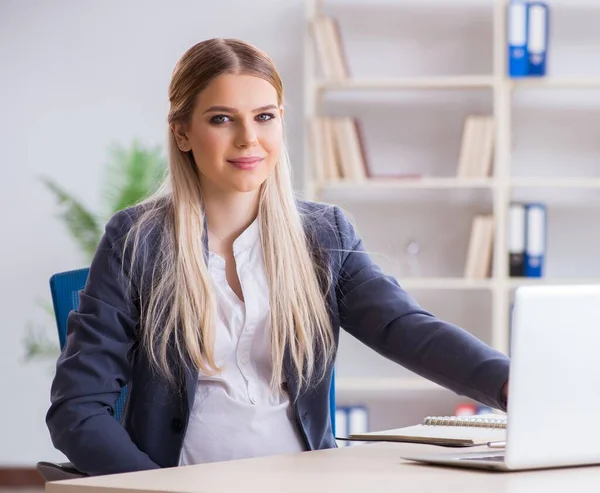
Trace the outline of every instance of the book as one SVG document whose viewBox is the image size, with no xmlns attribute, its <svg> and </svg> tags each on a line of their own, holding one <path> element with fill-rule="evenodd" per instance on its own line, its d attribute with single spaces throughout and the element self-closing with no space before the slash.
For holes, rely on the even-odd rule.
<svg viewBox="0 0 600 493">
<path fill-rule="evenodd" d="M 364 433 L 349 434 L 350 440 L 405 442 L 458 447 L 482 445 L 494 441 L 506 441 L 506 427 L 507 419 L 506 415 L 489 413 L 481 415 L 469 416 L 428 416 L 424 419 L 422 424 L 396 429 Z"/>
<path fill-rule="evenodd" d="M 365 161 L 366 154 L 363 148 L 356 120 L 351 117 L 340 117 L 332 119 L 332 124 L 336 153 L 339 158 L 339 167 L 342 171 L 342 178 L 356 182 L 363 182 L 367 177 L 367 165 Z"/>
<path fill-rule="evenodd" d="M 342 81 L 348 78 L 350 74 L 348 61 L 344 51 L 340 27 L 337 20 L 329 16 L 323 15 L 319 15 L 312 20 L 312 34 L 316 58 L 319 60 L 323 79 L 333 81 Z"/>
<path fill-rule="evenodd" d="M 470 115 L 465 118 L 458 160 L 457 176 L 460 178 L 485 178 L 490 176 L 492 168 L 494 143 L 494 121 L 492 116 L 486 115 Z"/>
<path fill-rule="evenodd" d="M 471 234 L 469 239 L 464 271 L 464 277 L 470 279 L 481 279 L 488 278 L 490 274 L 493 251 L 494 233 L 495 224 L 493 215 L 478 214 L 473 218 L 471 229 Z"/>
<path fill-rule="evenodd" d="M 316 182 L 319 184 L 330 182 L 339 179 L 341 175 L 338 169 L 338 159 L 335 151 L 331 124 L 331 119 L 326 117 L 312 119 L 309 123 L 311 149 Z"/>
</svg>

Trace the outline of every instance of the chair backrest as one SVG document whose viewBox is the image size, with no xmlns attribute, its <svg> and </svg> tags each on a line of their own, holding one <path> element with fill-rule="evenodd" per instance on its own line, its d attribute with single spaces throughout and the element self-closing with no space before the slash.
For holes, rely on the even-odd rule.
<svg viewBox="0 0 600 493">
<path fill-rule="evenodd" d="M 332 431 L 335 438 L 336 434 L 336 407 L 335 384 L 335 369 L 332 372 L 332 377 L 330 387 L 329 397 L 330 415 Z"/>
<path fill-rule="evenodd" d="M 70 312 L 77 309 L 79 305 L 79 292 L 85 285 L 87 279 L 89 268 L 75 270 L 56 274 L 50 278 L 50 287 L 54 311 L 58 331 L 58 335 L 61 351 L 66 342 L 67 319 Z"/>
<path fill-rule="evenodd" d="M 79 293 L 85 286 L 89 270 L 90 269 L 86 268 L 54 274 L 50 279 L 50 287 L 57 326 L 60 346 L 62 350 L 66 342 L 67 321 L 69 313 L 73 310 L 77 310 L 79 303 Z M 330 412 L 330 416 L 332 427 L 332 431 L 335 437 L 335 414 L 336 409 L 335 390 L 335 379 L 333 373 L 332 377 L 329 395 Z M 124 387 L 114 407 L 114 417 L 120 422 L 124 409 L 125 403 L 127 396 L 127 387 Z"/>
<path fill-rule="evenodd" d="M 66 343 L 67 321 L 69 313 L 73 310 L 77 310 L 79 303 L 79 293 L 84 287 L 86 283 L 89 270 L 88 268 L 75 270 L 54 274 L 50 279 L 50 288 L 57 326 L 59 342 L 61 351 Z M 124 387 L 114 406 L 114 418 L 120 421 L 123 414 L 127 395 L 127 388 Z"/>
</svg>

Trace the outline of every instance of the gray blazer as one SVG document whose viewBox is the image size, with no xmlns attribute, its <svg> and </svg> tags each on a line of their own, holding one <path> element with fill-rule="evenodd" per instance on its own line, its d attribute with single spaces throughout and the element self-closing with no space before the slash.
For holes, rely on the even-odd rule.
<svg viewBox="0 0 600 493">
<path fill-rule="evenodd" d="M 177 466 L 197 381 L 197 371 L 182 366 L 179 387 L 175 388 L 151 370 L 144 352 L 138 350 L 139 306 L 136 296 L 126 296 L 121 271 L 123 265 L 128 269 L 131 264 L 122 249 L 122 239 L 140 210 L 138 206 L 116 213 L 109 222 L 91 265 L 87 283 L 80 295 L 80 308 L 69 315 L 67 343 L 58 361 L 51 392 L 51 405 L 46 419 L 54 446 L 65 454 L 79 471 L 95 475 Z M 426 311 L 391 277 L 385 275 L 364 250 L 362 242 L 349 221 L 338 207 L 314 202 L 298 201 L 315 260 L 325 262 L 332 272 L 333 286 L 326 298 L 337 342 L 340 327 L 385 357 L 457 393 L 505 411 L 506 404 L 500 401 L 501 388 L 508 378 L 509 360 L 461 328 L 438 319 Z M 299 394 L 293 405 L 297 424 L 308 450 L 336 447 L 331 428 L 328 401 L 332 366 L 324 380 Z M 155 228 L 140 252 L 150 266 L 156 258 L 159 231 Z M 113 418 L 113 406 L 125 384 L 129 392 L 126 409 L 121 424 Z M 286 353 L 284 368 L 290 395 L 295 396 L 297 387 Z M 175 355 L 171 355 L 174 366 L 178 367 Z"/>
</svg>

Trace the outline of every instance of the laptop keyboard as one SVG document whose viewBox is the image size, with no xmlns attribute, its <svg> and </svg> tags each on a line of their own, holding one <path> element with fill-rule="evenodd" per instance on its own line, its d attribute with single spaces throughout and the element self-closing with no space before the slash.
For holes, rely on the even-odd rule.
<svg viewBox="0 0 600 493">
<path fill-rule="evenodd" d="M 500 462 L 504 461 L 504 455 L 497 455 L 493 456 L 489 456 L 469 457 L 462 457 L 458 459 L 461 460 L 475 460 L 482 461 L 480 460 L 491 461 L 498 461 Z"/>
</svg>

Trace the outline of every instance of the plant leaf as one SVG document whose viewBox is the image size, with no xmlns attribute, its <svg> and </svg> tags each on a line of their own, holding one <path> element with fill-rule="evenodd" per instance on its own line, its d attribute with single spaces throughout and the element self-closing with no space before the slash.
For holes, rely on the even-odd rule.
<svg viewBox="0 0 600 493">
<path fill-rule="evenodd" d="M 50 340 L 39 328 L 35 329 L 30 323 L 27 327 L 27 332 L 23 340 L 25 351 L 24 357 L 25 361 L 30 361 L 36 359 L 46 359 L 49 357 L 55 359 L 60 355 L 60 349 L 58 344 Z"/>
<path fill-rule="evenodd" d="M 52 303 L 45 299 L 41 298 L 37 298 L 36 300 L 36 304 L 45 312 L 50 316 L 53 318 L 55 317 L 54 308 Z"/>
<path fill-rule="evenodd" d="M 103 197 L 107 202 L 109 216 L 118 211 L 134 205 L 147 197 L 158 187 L 166 172 L 166 161 L 163 157 L 160 146 L 146 147 L 134 141 L 129 149 L 114 144 L 110 151 L 111 160 L 107 168 Z"/>
<path fill-rule="evenodd" d="M 92 259 L 101 238 L 102 232 L 97 219 L 88 209 L 73 196 L 52 179 L 43 176 L 42 180 L 45 185 L 54 195 L 61 209 L 59 216 L 73 237 L 81 247 L 88 260 Z"/>
</svg>

